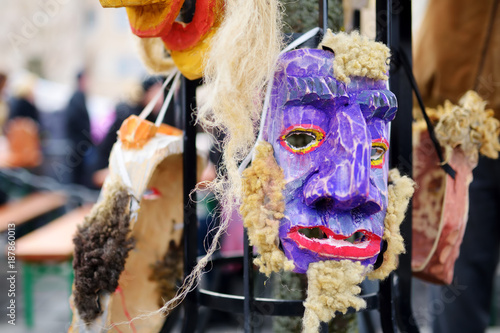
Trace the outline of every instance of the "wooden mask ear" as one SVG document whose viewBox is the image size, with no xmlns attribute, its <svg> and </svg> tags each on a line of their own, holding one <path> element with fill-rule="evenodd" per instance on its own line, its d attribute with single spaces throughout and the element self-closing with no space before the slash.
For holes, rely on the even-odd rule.
<svg viewBox="0 0 500 333">
<path fill-rule="evenodd" d="M 322 45 L 322 49 L 325 51 L 328 51 L 333 53 L 334 55 L 335 53 L 330 47 L 323 45 Z"/>
</svg>

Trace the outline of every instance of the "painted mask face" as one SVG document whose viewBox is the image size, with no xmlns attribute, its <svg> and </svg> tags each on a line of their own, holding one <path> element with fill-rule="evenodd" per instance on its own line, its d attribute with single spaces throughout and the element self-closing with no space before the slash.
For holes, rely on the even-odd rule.
<svg viewBox="0 0 500 333">
<path fill-rule="evenodd" d="M 388 124 L 394 117 L 397 110 L 397 102 L 395 96 L 385 88 L 385 82 L 359 77 L 352 78 L 349 84 L 334 79 L 333 66 L 334 53 L 327 51 L 312 49 L 301 49 L 286 53 L 280 58 L 271 93 L 269 114 L 264 129 L 264 139 L 274 147 L 274 155 L 285 176 L 285 217 L 280 221 L 279 236 L 285 255 L 295 263 L 295 272 L 305 273 L 311 262 L 346 259 L 360 262 L 364 265 L 374 264 L 381 250 L 387 204 L 388 152 Z"/>
<path fill-rule="evenodd" d="M 126 7 L 132 31 L 138 36 L 143 38 L 162 37 L 166 43 L 169 49 L 174 50 L 184 49 L 197 43 L 201 37 L 211 28 L 222 9 L 223 2 L 219 0 L 196 0 L 195 15 L 190 23 L 177 22 L 176 19 L 184 3 L 184 0 L 100 0 L 102 7 Z"/>
<path fill-rule="evenodd" d="M 131 29 L 134 34 L 142 38 L 160 37 L 180 71 L 188 78 L 193 79 L 201 77 L 203 59 L 208 49 L 211 40 L 221 22 L 224 3 L 224 0 L 197 0 L 195 4 L 195 11 L 191 22 L 187 23 L 176 21 L 185 0 L 100 0 L 102 7 L 126 7 Z"/>
</svg>

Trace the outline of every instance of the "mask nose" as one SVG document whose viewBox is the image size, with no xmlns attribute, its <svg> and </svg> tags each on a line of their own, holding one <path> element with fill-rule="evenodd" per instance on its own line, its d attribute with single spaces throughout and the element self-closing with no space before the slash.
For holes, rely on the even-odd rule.
<svg viewBox="0 0 500 333">
<path fill-rule="evenodd" d="M 369 178 L 363 174 L 353 174 L 356 168 L 352 165 L 343 164 L 345 165 L 335 165 L 332 169 L 331 173 L 318 172 L 311 177 L 304 188 L 304 195 L 306 204 L 310 206 L 315 206 L 319 209 L 333 209 L 345 211 L 350 210 L 365 204 L 369 196 L 370 190 Z"/>
<path fill-rule="evenodd" d="M 322 176 L 315 174 L 307 183 L 304 187 L 304 197 L 307 205 L 321 211 L 351 211 L 355 210 L 362 214 L 370 215 L 381 211 L 383 206 L 383 200 L 377 188 L 368 181 L 358 184 L 354 181 L 347 181 L 344 183 L 350 183 L 348 187 L 344 186 L 338 182 L 338 178 L 330 175 Z"/>
<path fill-rule="evenodd" d="M 332 153 L 324 155 L 317 165 L 317 171 L 306 182 L 303 191 L 306 204 L 321 210 L 326 209 L 331 210 L 348 211 L 358 208 L 362 213 L 372 214 L 382 209 L 378 192 L 370 182 L 370 168 L 371 137 L 368 132 L 365 121 L 359 108 L 352 107 L 346 112 L 337 112 L 332 120 L 329 139 Z"/>
</svg>

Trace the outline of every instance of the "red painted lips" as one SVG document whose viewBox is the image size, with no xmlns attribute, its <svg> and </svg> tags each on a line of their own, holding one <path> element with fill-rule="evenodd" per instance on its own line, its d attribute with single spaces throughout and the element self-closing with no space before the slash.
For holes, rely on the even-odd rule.
<svg viewBox="0 0 500 333">
<path fill-rule="evenodd" d="M 328 228 L 324 226 L 312 227 L 298 227 L 291 228 L 288 234 L 288 238 L 292 240 L 301 248 L 309 250 L 318 254 L 329 258 L 363 260 L 371 258 L 378 254 L 380 251 L 381 238 L 374 234 L 365 230 L 359 230 L 349 236 L 338 235 Z M 309 237 L 303 234 L 314 230 L 320 233 L 320 238 Z"/>
</svg>

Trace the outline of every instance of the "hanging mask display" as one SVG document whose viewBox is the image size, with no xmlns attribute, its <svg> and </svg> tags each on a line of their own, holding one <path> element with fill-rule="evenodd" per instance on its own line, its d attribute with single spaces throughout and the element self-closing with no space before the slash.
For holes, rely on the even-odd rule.
<svg viewBox="0 0 500 333">
<path fill-rule="evenodd" d="M 426 124 L 422 118 L 413 124 L 413 143 L 414 177 L 418 185 L 413 201 L 412 248 L 412 269 L 415 276 L 430 282 L 442 284 L 451 284 L 453 279 L 454 265 L 459 253 L 467 222 L 469 197 L 468 193 L 473 171 L 477 164 L 479 154 L 492 158 L 498 158 L 500 123 L 493 116 L 493 110 L 485 110 L 485 103 L 476 92 L 469 91 L 460 100 L 457 106 L 448 101 L 436 109 L 428 109 L 429 116 L 434 120 L 436 136 L 445 152 L 446 160 L 456 172 L 454 180 L 441 168 L 434 148 L 430 140 Z"/>
<path fill-rule="evenodd" d="M 185 0 L 100 0 L 102 7 L 126 7 L 131 28 L 133 33 L 141 38 L 161 38 L 166 49 L 169 53 L 176 67 L 181 71 L 183 75 L 192 80 L 202 76 L 204 63 L 212 38 L 221 22 L 224 4 L 224 0 L 197 0 L 195 4 L 194 16 L 189 23 L 177 21 Z"/>
<path fill-rule="evenodd" d="M 388 168 L 389 124 L 396 114 L 397 105 L 396 96 L 386 88 L 386 65 L 388 50 L 384 45 L 370 41 L 356 34 L 334 36 L 330 33 L 321 45 L 323 49 L 301 49 L 284 53 L 278 61 L 270 95 L 268 112 L 263 127 L 262 140 L 257 146 L 252 166 L 244 172 L 244 191 L 241 211 L 252 243 L 261 256 L 255 261 L 266 274 L 283 269 L 307 274 L 309 286 L 304 326 L 316 329 L 320 321 L 329 321 L 336 311 L 346 312 L 348 307 L 363 308 L 363 302 L 357 295 L 360 290 L 358 285 L 368 273 L 373 278 L 383 278 L 396 267 L 395 259 L 404 249 L 399 227 L 413 189 L 411 180 L 392 171 L 393 184 L 388 190 L 389 172 Z M 339 278 L 342 283 L 331 283 Z M 323 301 L 331 296 L 329 303 Z"/>
<path fill-rule="evenodd" d="M 182 131 L 161 123 L 172 94 L 168 95 L 155 124 L 145 120 L 147 113 L 139 116 L 131 116 L 124 121 L 118 133 L 118 139 L 111 152 L 109 163 L 109 175 L 104 183 L 99 202 L 95 205 L 74 237 L 75 248 L 73 265 L 75 277 L 71 302 L 73 313 L 73 322 L 69 332 L 105 332 L 112 328 L 122 332 L 159 332 L 166 318 L 158 309 L 177 293 L 177 284 L 183 279 L 183 261 L 178 259 L 183 255 L 182 239 L 183 233 L 183 184 L 182 180 L 183 150 Z M 155 313 L 142 320 L 138 319 L 146 313 Z M 178 77 L 170 91 L 174 91 Z M 157 102 L 153 99 L 150 109 Z"/>
<path fill-rule="evenodd" d="M 159 142 L 164 142 L 161 128 L 145 122 L 143 118 L 130 118 L 123 126 L 120 132 L 120 149 L 114 148 L 111 162 L 111 174 L 119 175 L 103 188 L 102 199 L 89 216 L 75 240 L 78 249 L 75 253 L 75 285 L 72 300 L 74 316 L 72 331 L 98 332 L 115 327 L 122 331 L 156 331 L 166 315 L 178 304 L 196 284 L 211 256 L 217 248 L 217 241 L 227 229 L 228 223 L 223 219 L 211 245 L 206 254 L 178 288 L 173 288 L 176 273 L 179 269 L 174 267 L 170 249 L 180 257 L 177 240 L 174 247 L 162 232 L 151 231 L 148 236 L 162 238 L 162 246 L 157 246 L 150 257 L 141 261 L 134 252 L 139 249 L 140 235 L 144 246 L 155 247 L 156 243 L 148 243 L 142 232 L 149 224 L 148 220 L 157 213 L 145 208 L 146 199 L 159 203 L 157 210 L 164 210 L 174 206 L 182 208 L 181 201 L 162 199 L 164 191 L 178 198 L 183 192 L 174 188 L 179 183 L 171 182 L 172 190 L 163 190 L 151 183 L 153 176 L 169 149 Z M 235 1 L 197 0 L 194 16 L 190 24 L 175 22 L 184 1 L 128 0 L 123 1 L 101 0 L 102 7 L 126 7 L 132 29 L 140 37 L 147 66 L 163 71 L 177 67 L 187 79 L 194 79 L 209 74 L 211 80 L 220 73 L 231 73 L 235 67 L 244 68 L 245 80 L 251 77 L 261 76 L 268 72 L 280 45 L 279 14 L 278 0 Z M 158 281 L 167 281 L 162 289 L 155 281 L 148 285 L 147 292 L 143 292 L 141 284 L 149 274 L 138 277 L 139 284 L 132 286 L 129 280 L 137 270 L 129 262 L 142 263 L 137 267 L 144 268 L 146 262 Z M 132 216 L 129 224 L 124 224 L 119 242 L 112 241 L 117 257 L 103 255 L 108 245 L 109 234 L 120 220 L 129 221 L 128 215 Z M 246 102 L 240 93 L 243 86 L 247 97 L 255 98 L 255 84 L 237 85 L 237 98 L 230 97 L 226 100 Z M 229 63 L 219 54 L 239 58 L 242 53 L 247 61 L 249 57 L 259 63 L 255 66 L 241 66 L 240 61 Z M 172 164 L 160 178 L 169 179 L 170 172 L 175 172 L 177 179 L 182 179 L 181 166 Z M 160 224 L 166 225 L 181 220 L 169 213 L 162 212 Z M 236 82 L 230 80 L 216 86 L 226 94 L 228 82 L 232 86 Z M 251 127 L 239 118 L 239 127 L 251 133 Z M 172 56 L 175 64 L 165 60 L 164 49 Z M 103 267 L 97 277 L 90 277 L 90 271 Z M 112 275 L 105 270 L 109 262 L 114 262 Z M 161 295 L 164 305 L 159 309 L 154 306 Z M 89 267 L 85 264 L 89 255 L 96 265 Z M 231 66 L 230 70 L 214 69 L 222 64 Z M 230 19 L 222 23 L 222 8 Z M 219 93 L 210 93 L 207 98 L 212 102 Z M 98 245 L 86 240 L 95 238 L 99 240 Z M 149 293 L 151 285 L 157 286 L 157 291 Z M 162 262 L 168 263 L 169 269 L 162 269 Z M 172 299 L 168 295 L 175 289 L 177 293 Z M 134 199 L 124 193 L 124 188 L 127 193 L 134 192 Z M 137 205 L 128 208 L 135 201 L 139 201 L 139 211 Z M 129 174 L 130 182 L 125 181 L 125 174 Z M 107 221 L 115 221 L 112 228 Z M 234 37 L 234 31 L 240 31 L 239 35 Z M 214 45 L 218 52 L 212 54 Z M 141 224 L 141 214 L 146 217 Z M 263 82 L 259 78 L 252 83 Z M 114 164 L 113 160 L 124 160 Z M 248 49 L 257 51 L 249 54 Z M 140 170 L 139 165 L 148 170 Z M 165 278 L 167 272 L 171 278 Z M 123 218 L 112 218 L 119 215 Z M 210 58 L 207 54 L 210 48 Z M 229 190 L 225 193 L 235 193 Z"/>
</svg>

